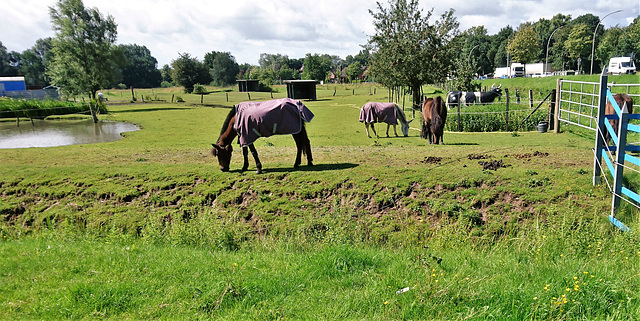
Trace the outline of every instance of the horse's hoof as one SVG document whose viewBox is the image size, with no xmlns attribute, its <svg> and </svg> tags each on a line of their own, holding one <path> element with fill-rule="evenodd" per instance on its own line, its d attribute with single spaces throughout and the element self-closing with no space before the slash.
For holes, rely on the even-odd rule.
<svg viewBox="0 0 640 321">
<path fill-rule="evenodd" d="M 243 171 L 243 172 L 248 170 L 248 167 L 244 167 L 240 170 L 242 171 Z"/>
<path fill-rule="evenodd" d="M 294 167 L 295 168 L 299 168 L 300 164 L 294 164 L 293 168 Z"/>
<path fill-rule="evenodd" d="M 257 169 L 255 173 L 258 174 L 262 174 L 263 173 L 261 169 Z"/>
<path fill-rule="evenodd" d="M 313 162 L 309 162 L 308 161 L 307 166 L 313 166 Z"/>
</svg>

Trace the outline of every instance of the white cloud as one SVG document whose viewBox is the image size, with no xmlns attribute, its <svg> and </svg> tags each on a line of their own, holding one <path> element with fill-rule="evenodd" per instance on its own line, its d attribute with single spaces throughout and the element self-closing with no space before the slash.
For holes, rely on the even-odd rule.
<svg viewBox="0 0 640 321">
<path fill-rule="evenodd" d="M 118 26 L 118 43 L 145 45 L 161 65 L 169 63 L 178 57 L 178 53 L 187 53 L 202 59 L 206 53 L 213 51 L 229 51 L 239 63 L 257 64 L 260 53 L 274 53 L 285 54 L 292 58 L 303 58 L 307 53 L 330 54 L 344 57 L 357 54 L 374 31 L 369 10 L 377 10 L 376 0 L 326 0 L 322 1 L 300 0 L 134 0 L 84 0 L 85 6 L 98 8 L 102 14 L 113 16 Z M 607 28 L 615 25 L 626 26 L 638 15 L 638 5 L 611 0 L 579 1 L 537 0 L 508 0 L 504 1 L 450 0 L 446 1 L 422 0 L 419 5 L 426 10 L 433 8 L 433 22 L 449 8 L 455 8 L 461 31 L 483 24 L 491 35 L 508 25 L 517 28 L 522 22 L 538 20 L 542 18 L 550 19 L 558 13 L 569 14 L 574 18 L 587 13 L 602 17 L 608 13 L 620 9 L 625 11 L 607 17 L 604 23 Z M 21 0 L 19 5 L 5 6 L 0 21 L 0 40 L 7 49 L 20 52 L 33 46 L 36 40 L 55 35 L 51 29 L 48 7 L 56 5 L 57 0 Z M 387 0 L 378 0 L 386 6 Z"/>
</svg>

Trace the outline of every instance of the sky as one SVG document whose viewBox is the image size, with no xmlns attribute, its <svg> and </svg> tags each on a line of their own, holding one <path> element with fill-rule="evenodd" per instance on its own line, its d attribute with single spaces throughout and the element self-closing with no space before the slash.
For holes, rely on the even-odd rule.
<svg viewBox="0 0 640 321">
<path fill-rule="evenodd" d="M 290 58 L 304 58 L 306 54 L 330 54 L 344 58 L 348 55 L 356 55 L 374 32 L 373 19 L 369 10 L 377 11 L 376 1 L 370 0 L 117 0 L 84 0 L 85 7 L 95 7 L 104 15 L 112 15 L 118 26 L 118 44 L 137 44 L 148 48 L 160 67 L 178 58 L 180 53 L 185 53 L 202 60 L 205 54 L 213 51 L 230 52 L 239 64 L 248 63 L 256 66 L 261 53 L 286 55 Z M 498 1 L 476 0 L 420 0 L 420 6 L 425 12 L 433 9 L 432 22 L 444 12 L 453 8 L 462 32 L 471 27 L 483 25 L 491 36 L 508 25 L 516 29 L 523 22 L 535 22 L 542 18 L 550 19 L 559 12 L 574 18 L 589 13 L 604 18 L 603 23 L 606 28 L 614 26 L 626 27 L 639 15 L 640 1 L 600 0 L 506 0 Z M 22 0 L 8 4 L 10 0 L 0 0 L 0 41 L 7 50 L 21 52 L 32 47 L 37 39 L 55 36 L 51 26 L 48 8 L 57 5 L 57 0 Z M 388 0 L 378 0 L 383 6 L 388 7 Z M 604 17 L 617 10 L 624 11 Z"/>
</svg>

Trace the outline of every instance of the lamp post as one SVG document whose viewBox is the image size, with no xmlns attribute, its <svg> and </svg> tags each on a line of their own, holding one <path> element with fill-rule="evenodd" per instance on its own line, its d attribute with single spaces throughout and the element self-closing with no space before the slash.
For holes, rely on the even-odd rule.
<svg viewBox="0 0 640 321">
<path fill-rule="evenodd" d="M 599 21 L 594 31 L 592 43 L 591 61 L 590 74 L 591 75 L 592 75 L 593 65 L 594 56 L 595 44 L 595 38 L 597 30 L 601 22 L 608 16 L 612 14 L 618 13 L 624 11 L 622 10 L 616 10 L 618 11 L 611 12 L 606 15 L 601 19 L 599 19 Z"/>
<path fill-rule="evenodd" d="M 564 27 L 565 26 L 560 26 L 553 31 L 548 40 L 546 50 L 545 64 L 543 67 L 543 73 L 545 68 L 546 69 L 547 68 L 548 60 L 548 51 L 550 43 L 550 41 L 555 32 L 560 29 Z"/>
</svg>

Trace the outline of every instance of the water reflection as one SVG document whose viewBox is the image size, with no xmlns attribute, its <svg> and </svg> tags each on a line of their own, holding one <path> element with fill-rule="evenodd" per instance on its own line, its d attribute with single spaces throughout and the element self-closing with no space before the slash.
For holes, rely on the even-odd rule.
<svg viewBox="0 0 640 321">
<path fill-rule="evenodd" d="M 0 149 L 61 146 L 79 144 L 88 144 L 115 141 L 122 138 L 121 133 L 140 129 L 135 125 L 121 122 L 109 122 L 101 121 L 96 124 L 91 120 L 54 120 L 50 121 L 42 120 L 34 120 L 33 124 L 29 121 L 21 121 L 19 127 L 13 122 L 6 122 L 0 123 Z"/>
</svg>

